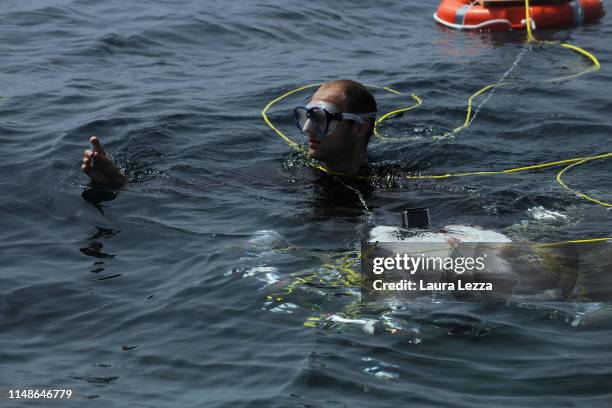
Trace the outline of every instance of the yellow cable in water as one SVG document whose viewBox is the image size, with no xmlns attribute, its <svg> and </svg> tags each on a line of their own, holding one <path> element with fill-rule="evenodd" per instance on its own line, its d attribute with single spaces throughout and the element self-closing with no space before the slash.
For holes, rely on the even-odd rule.
<svg viewBox="0 0 612 408">
<path fill-rule="evenodd" d="M 373 132 L 374 136 L 382 140 L 402 140 L 399 138 L 390 138 L 380 135 L 378 128 L 379 124 L 388 118 L 395 116 L 401 113 L 405 113 L 422 105 L 423 101 L 419 96 L 413 93 L 411 96 L 416 102 L 414 105 L 407 107 L 394 110 L 382 115 L 379 119 L 376 120 Z M 390 88 L 386 87 L 382 87 L 375 85 L 365 85 L 370 87 L 381 88 L 393 93 L 400 95 L 404 95 L 402 93 Z"/>
<path fill-rule="evenodd" d="M 567 43 L 561 43 L 561 46 L 572 50 L 582 54 L 588 58 L 593 62 L 593 70 L 597 70 L 601 68 L 601 65 L 597 58 L 592 54 L 581 48 Z"/>
<path fill-rule="evenodd" d="M 594 243 L 612 241 L 612 237 L 602 237 L 600 238 L 582 239 L 578 240 L 574 240 L 559 242 L 544 244 L 539 244 L 533 246 L 539 248 L 552 248 L 560 246 L 575 244 L 590 243 Z"/>
<path fill-rule="evenodd" d="M 564 188 L 569 191 L 591 202 L 607 207 L 612 207 L 612 204 L 594 198 L 584 193 L 578 191 L 570 187 L 563 181 L 562 177 L 566 171 L 574 167 L 590 161 L 612 157 L 612 153 L 604 154 L 585 158 L 566 167 L 559 172 L 556 177 L 557 182 Z"/>
<path fill-rule="evenodd" d="M 441 139 L 446 138 L 460 132 L 470 126 L 475 116 L 472 116 L 473 106 L 473 100 L 482 94 L 486 92 L 495 88 L 504 86 L 509 84 L 503 82 L 502 83 L 492 84 L 487 85 L 477 91 L 468 98 L 468 103 L 465 121 L 462 125 L 454 129 L 439 136 L 434 136 L 433 139 Z"/>
<path fill-rule="evenodd" d="M 532 42 L 536 41 L 532 33 L 532 28 L 530 12 L 530 7 L 529 0 L 525 0 L 525 16 L 526 14 L 525 22 L 527 30 L 527 40 L 528 42 Z"/>
<path fill-rule="evenodd" d="M 587 161 L 605 158 L 612 156 L 612 153 L 599 154 L 601 155 L 584 157 L 580 157 L 551 162 L 537 164 L 521 167 L 500 170 L 482 171 L 458 173 L 450 173 L 435 175 L 403 176 L 407 179 L 441 179 L 457 177 L 502 174 L 507 174 L 528 171 L 538 170 L 567 164 L 571 165 L 562 170 L 557 177 L 557 179 L 562 186 L 567 189 L 589 200 L 601 204 L 603 203 L 593 199 L 582 193 L 578 193 L 565 185 L 560 178 L 566 170 L 573 166 L 581 164 Z"/>
<path fill-rule="evenodd" d="M 378 129 L 379 124 L 388 118 L 395 116 L 401 113 L 405 113 L 422 105 L 422 99 L 417 95 L 413 93 L 411 96 L 415 101 L 416 103 L 408 107 L 397 109 L 389 112 L 381 116 L 375 123 L 373 132 L 374 136 L 382 140 L 403 140 L 400 138 L 392 138 L 386 137 L 381 135 Z M 382 87 L 374 85 L 366 85 L 372 87 L 376 87 L 384 89 L 388 91 L 396 94 L 403 95 L 402 93 L 387 87 Z"/>
</svg>

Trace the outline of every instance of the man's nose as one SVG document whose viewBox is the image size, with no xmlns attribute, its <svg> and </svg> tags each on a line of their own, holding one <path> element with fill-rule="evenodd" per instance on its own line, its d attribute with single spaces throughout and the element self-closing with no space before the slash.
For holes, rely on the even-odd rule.
<svg viewBox="0 0 612 408">
<path fill-rule="evenodd" d="M 310 118 L 308 118 L 305 122 L 303 126 L 302 131 L 304 134 L 311 138 L 315 138 L 317 136 L 316 131 L 314 124 Z"/>
</svg>

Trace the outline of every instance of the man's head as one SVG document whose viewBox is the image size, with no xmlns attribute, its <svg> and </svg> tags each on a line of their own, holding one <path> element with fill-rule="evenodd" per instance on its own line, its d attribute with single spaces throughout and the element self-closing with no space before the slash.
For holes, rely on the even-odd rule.
<svg viewBox="0 0 612 408">
<path fill-rule="evenodd" d="M 365 86 L 357 82 L 349 80 L 337 80 L 322 85 L 313 96 L 307 108 L 321 108 L 316 110 L 296 109 L 296 116 L 302 115 L 298 122 L 302 132 L 309 138 L 309 155 L 315 159 L 334 167 L 346 167 L 345 164 L 354 164 L 358 161 L 364 162 L 367 157 L 367 145 L 374 129 L 377 106 L 374 98 Z M 336 113 L 349 114 L 341 116 Z"/>
</svg>

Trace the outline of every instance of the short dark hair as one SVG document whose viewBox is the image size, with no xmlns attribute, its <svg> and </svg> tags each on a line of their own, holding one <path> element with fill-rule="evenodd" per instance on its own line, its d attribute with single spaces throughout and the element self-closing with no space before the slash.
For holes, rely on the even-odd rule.
<svg viewBox="0 0 612 408">
<path fill-rule="evenodd" d="M 377 104 L 375 99 L 366 86 L 356 81 L 345 79 L 325 83 L 322 87 L 337 87 L 341 89 L 346 97 L 348 113 L 366 113 L 377 112 Z M 368 142 L 374 130 L 376 118 L 370 119 L 371 124 L 368 133 Z"/>
</svg>

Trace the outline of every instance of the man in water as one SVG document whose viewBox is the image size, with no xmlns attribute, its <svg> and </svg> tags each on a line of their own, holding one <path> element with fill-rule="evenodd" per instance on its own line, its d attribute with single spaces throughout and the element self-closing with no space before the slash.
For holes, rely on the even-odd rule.
<svg viewBox="0 0 612 408">
<path fill-rule="evenodd" d="M 377 105 L 374 98 L 365 86 L 357 82 L 348 80 L 337 80 L 322 85 L 313 96 L 309 103 L 304 107 L 297 107 L 294 112 L 297 126 L 300 131 L 308 137 L 309 147 L 308 155 L 317 160 L 327 169 L 333 172 L 349 175 L 363 174 L 366 170 L 367 160 L 367 145 L 373 133 L 375 124 Z"/>
<path fill-rule="evenodd" d="M 294 112 L 297 126 L 308 138 L 309 148 L 308 154 L 331 172 L 349 175 L 365 174 L 367 170 L 367 146 L 374 130 L 377 107 L 375 99 L 365 86 L 357 82 L 349 80 L 336 80 L 322 85 L 316 92 L 306 107 L 297 107 Z M 90 141 L 92 148 L 84 151 L 81 169 L 96 183 L 119 187 L 125 184 L 128 178 L 106 153 L 97 137 L 91 136 Z"/>
</svg>

